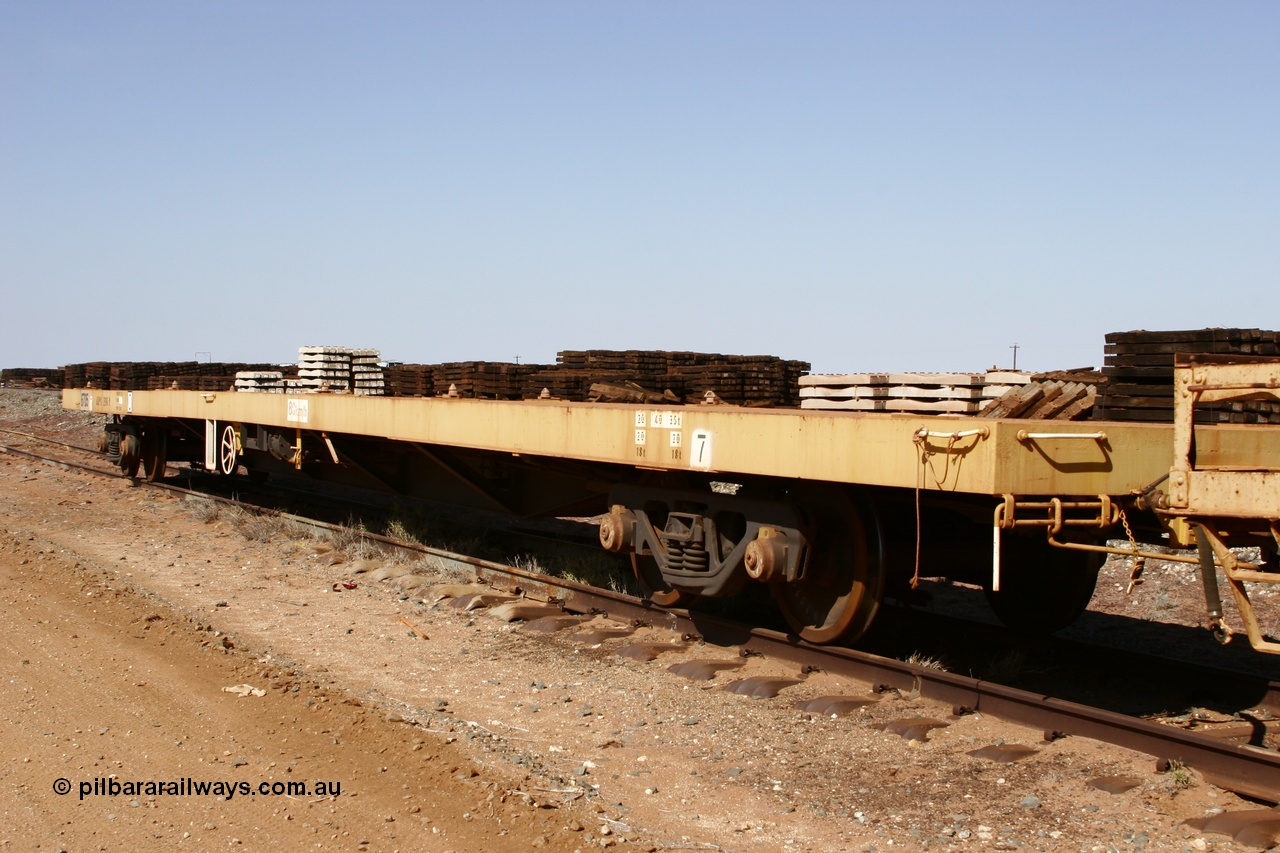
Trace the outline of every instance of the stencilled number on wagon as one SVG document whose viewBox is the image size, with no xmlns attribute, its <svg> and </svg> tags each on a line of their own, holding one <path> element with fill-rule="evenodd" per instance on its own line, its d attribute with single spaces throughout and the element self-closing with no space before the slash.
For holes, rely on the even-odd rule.
<svg viewBox="0 0 1280 853">
<path fill-rule="evenodd" d="M 695 429 L 692 433 L 690 444 L 690 467 L 707 470 L 711 468 L 712 462 L 712 436 L 710 430 L 700 429 Z"/>
<path fill-rule="evenodd" d="M 309 423 L 309 400 L 305 399 L 299 399 L 291 397 L 286 402 L 286 418 L 288 422 L 305 423 Z"/>
</svg>

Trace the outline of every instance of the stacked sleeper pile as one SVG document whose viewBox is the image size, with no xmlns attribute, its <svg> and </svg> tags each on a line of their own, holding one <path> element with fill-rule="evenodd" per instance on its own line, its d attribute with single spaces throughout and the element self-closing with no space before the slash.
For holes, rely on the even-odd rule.
<svg viewBox="0 0 1280 853">
<path fill-rule="evenodd" d="M 282 371 L 240 371 L 235 374 L 234 389 L 238 392 L 269 393 L 284 393 L 285 389 L 284 375 Z"/>
<path fill-rule="evenodd" d="M 459 396 L 496 399 L 522 399 L 525 378 L 544 369 L 545 365 L 473 361 L 469 362 L 453 362 L 434 365 L 432 372 L 435 395 L 446 395 L 452 387 Z"/>
<path fill-rule="evenodd" d="M 1027 383 L 1029 374 L 1010 371 L 992 371 L 987 373 L 869 373 L 803 376 L 799 378 L 801 408 L 832 410 L 905 412 L 924 414 L 977 414 L 990 399 L 1001 397 L 1013 387 Z"/>
<path fill-rule="evenodd" d="M 325 390 L 335 392 L 350 391 L 352 381 L 352 352 L 350 348 L 331 346 L 303 346 L 299 348 L 298 379 L 289 384 L 289 391 L 294 392 L 315 392 Z"/>
<path fill-rule="evenodd" d="M 1035 420 L 1072 420 L 1081 419 L 1089 415 L 1097 399 L 1097 387 L 1105 383 L 1105 377 L 1090 371 L 1079 371 L 1037 375 L 1027 384 L 1013 387 L 1003 395 L 986 403 L 979 416 L 989 418 L 1013 418 Z"/>
<path fill-rule="evenodd" d="M 692 403 L 702 402 L 709 391 L 722 402 L 744 405 L 788 406 L 796 404 L 797 379 L 810 368 L 806 362 L 784 360 L 774 356 L 746 356 L 676 351 L 654 351 L 570 350 L 559 352 L 556 366 L 544 368 L 526 378 L 523 391 L 525 398 L 537 397 L 544 387 L 554 397 L 573 400 L 592 400 L 592 386 L 607 385 L 619 387 L 633 384 L 649 392 Z"/>
<path fill-rule="evenodd" d="M 9 387 L 62 387 L 65 379 L 65 372 L 62 368 L 54 369 L 32 368 L 5 368 L 0 371 L 0 386 Z"/>
<path fill-rule="evenodd" d="M 609 370 L 600 368 L 564 367 L 557 365 L 538 365 L 538 369 L 522 378 L 521 396 L 526 399 L 538 398 L 545 389 L 552 398 L 575 401 L 587 400 L 593 384 L 618 384 L 633 381 L 644 387 L 652 387 L 646 376 L 623 370 Z"/>
<path fill-rule="evenodd" d="M 283 392 L 292 394 L 321 392 L 350 393 L 361 396 L 382 396 L 386 394 L 386 385 L 378 349 L 354 349 L 349 347 L 308 345 L 300 347 L 296 376 L 280 376 Z M 238 386 L 238 390 L 249 390 L 244 386 Z"/>
<path fill-rule="evenodd" d="M 104 362 L 90 362 L 88 363 L 74 363 L 63 366 L 65 387 L 72 388 L 110 388 L 110 363 Z"/>
<path fill-rule="evenodd" d="M 1174 406 L 1173 380 L 1175 357 L 1179 355 L 1237 356 L 1244 360 L 1256 358 L 1274 358 L 1280 354 L 1280 332 L 1257 329 L 1211 328 L 1194 330 L 1114 332 L 1106 335 L 1104 372 L 1109 380 L 1094 412 L 1095 419 L 1122 421 L 1172 422 Z M 1195 419 L 1197 423 L 1280 423 L 1280 404 L 1268 401 L 1255 401 L 1196 406 Z"/>
<path fill-rule="evenodd" d="M 245 363 L 215 363 L 190 361 L 186 362 L 97 362 L 67 365 L 62 368 L 64 387 L 75 388 L 91 387 L 118 390 L 161 390 L 170 389 L 210 391 L 222 391 L 232 387 L 237 372 L 250 371 L 265 371 L 278 369 L 276 365 Z"/>
<path fill-rule="evenodd" d="M 604 385 L 608 394 L 620 388 L 647 399 L 697 403 L 709 399 L 737 405 L 795 406 L 798 402 L 798 378 L 809 370 L 808 363 L 769 356 L 745 356 L 673 351 L 625 350 L 570 350 L 559 352 L 556 365 L 491 362 L 462 362 L 381 366 L 378 351 L 329 346 L 301 346 L 296 367 L 264 364 L 213 365 L 200 363 L 164 363 L 143 368 L 133 363 L 98 363 L 66 366 L 64 381 L 67 387 L 128 387 L 216 391 L 233 387 L 243 390 L 275 390 L 278 380 L 287 393 L 337 392 L 374 395 L 417 396 L 445 395 L 452 386 L 460 396 L 499 399 L 537 399 L 545 388 L 554 397 L 579 402 L 602 398 L 592 387 Z M 236 376 L 236 372 L 278 373 L 282 376 Z"/>
<path fill-rule="evenodd" d="M 388 366 L 384 372 L 387 393 L 392 396 L 432 396 L 434 392 L 434 366 L 425 364 L 394 364 Z"/>
<path fill-rule="evenodd" d="M 359 396 L 384 396 L 386 392 L 386 387 L 378 349 L 351 349 L 352 386 L 355 394 Z"/>
</svg>

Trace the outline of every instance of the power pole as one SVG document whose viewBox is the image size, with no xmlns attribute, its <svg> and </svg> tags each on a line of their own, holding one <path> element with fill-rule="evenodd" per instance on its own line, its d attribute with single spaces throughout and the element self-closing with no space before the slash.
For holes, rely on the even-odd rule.
<svg viewBox="0 0 1280 853">
<path fill-rule="evenodd" d="M 1017 352 L 1021 345 L 1015 343 L 1010 347 L 1013 351 L 1013 364 L 1012 368 L 1015 372 L 1017 369 Z"/>
</svg>

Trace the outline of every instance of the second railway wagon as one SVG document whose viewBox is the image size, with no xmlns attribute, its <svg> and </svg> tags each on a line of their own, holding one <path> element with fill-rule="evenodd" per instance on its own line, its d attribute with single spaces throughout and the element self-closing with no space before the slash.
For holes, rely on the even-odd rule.
<svg viewBox="0 0 1280 853">
<path fill-rule="evenodd" d="M 1280 425 L 1192 425 L 1197 402 L 1278 397 L 1280 364 L 1187 364 L 1177 368 L 1175 423 L 1032 421 L 792 409 L 310 394 L 66 389 L 63 406 L 110 416 L 106 437 L 126 474 L 162 477 L 166 461 L 187 461 L 230 476 L 243 467 L 252 477 L 286 473 L 523 515 L 601 515 L 600 543 L 611 552 L 629 553 L 639 585 L 656 603 L 671 607 L 698 596 L 731 596 L 750 583 L 766 583 L 795 634 L 816 644 L 850 641 L 866 630 L 887 590 L 923 575 L 983 585 L 996 614 L 1011 627 L 1049 632 L 1065 626 L 1085 611 L 1106 553 L 1142 554 L 1146 543 L 1195 549 L 1178 558 L 1202 566 L 1210 625 L 1222 640 L 1230 636 L 1217 601 L 1217 573 L 1225 573 L 1253 646 L 1268 652 L 1280 647 L 1263 635 L 1248 599 L 1246 583 L 1276 583 L 1280 510 Z M 1258 564 L 1241 564 L 1235 546 L 1260 547 Z"/>
</svg>

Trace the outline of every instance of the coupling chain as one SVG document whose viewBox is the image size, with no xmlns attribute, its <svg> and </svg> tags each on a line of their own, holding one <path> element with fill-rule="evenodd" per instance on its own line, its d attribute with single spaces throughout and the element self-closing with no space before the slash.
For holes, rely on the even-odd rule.
<svg viewBox="0 0 1280 853">
<path fill-rule="evenodd" d="M 1130 544 L 1132 562 L 1129 581 L 1126 591 L 1126 595 L 1131 594 L 1135 586 L 1142 584 L 1146 558 L 1138 553 L 1139 548 L 1123 507 L 1117 507 L 1120 520 Z"/>
</svg>

